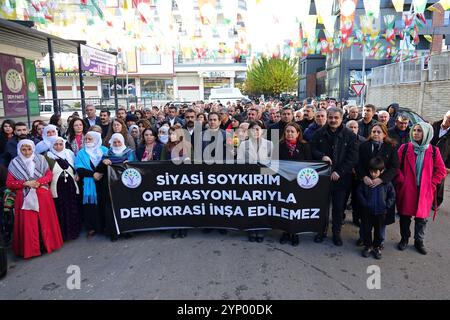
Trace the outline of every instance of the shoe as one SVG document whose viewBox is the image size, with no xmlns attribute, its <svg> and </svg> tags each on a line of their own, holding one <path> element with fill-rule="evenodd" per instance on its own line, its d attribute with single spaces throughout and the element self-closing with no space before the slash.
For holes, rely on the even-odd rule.
<svg viewBox="0 0 450 320">
<path fill-rule="evenodd" d="M 250 242 L 254 242 L 258 239 L 257 238 L 255 233 L 249 233 L 248 236 L 248 238 Z"/>
<path fill-rule="evenodd" d="M 285 232 L 284 231 L 279 241 L 281 245 L 282 244 L 286 244 L 291 238 L 290 234 Z"/>
<path fill-rule="evenodd" d="M 368 258 L 370 255 L 371 251 L 372 251 L 370 247 L 364 247 L 363 251 L 362 252 L 362 256 L 366 258 Z"/>
<path fill-rule="evenodd" d="M 115 234 L 114 234 L 110 236 L 110 241 L 112 242 L 116 242 L 118 240 L 118 236 Z"/>
<path fill-rule="evenodd" d="M 326 235 L 319 233 L 314 237 L 314 242 L 318 243 L 322 243 L 323 242 L 325 237 L 326 237 Z"/>
<path fill-rule="evenodd" d="M 356 246 L 358 247 L 362 247 L 364 245 L 364 241 L 362 239 L 358 239 L 356 242 Z"/>
<path fill-rule="evenodd" d="M 175 239 L 179 237 L 179 231 L 177 230 L 173 230 L 171 236 L 172 239 Z"/>
<path fill-rule="evenodd" d="M 291 241 L 291 245 L 294 246 L 298 246 L 299 244 L 299 235 L 295 234 L 293 235 L 292 236 Z"/>
<path fill-rule="evenodd" d="M 379 247 L 381 251 L 382 250 L 384 249 L 384 242 L 382 242 Z"/>
<path fill-rule="evenodd" d="M 375 259 L 380 260 L 382 256 L 381 250 L 378 246 L 376 249 L 375 247 L 373 251 L 372 251 L 375 258 Z"/>
<path fill-rule="evenodd" d="M 219 233 L 223 235 L 225 235 L 229 232 L 225 229 L 219 229 Z"/>
<path fill-rule="evenodd" d="M 95 235 L 95 231 L 94 230 L 90 230 L 89 232 L 88 230 L 87 237 L 89 239 L 90 239 Z"/>
<path fill-rule="evenodd" d="M 406 248 L 408 244 L 408 240 L 406 239 L 401 239 L 401 240 L 398 244 L 397 246 L 400 251 L 404 251 Z"/>
<path fill-rule="evenodd" d="M 342 246 L 343 244 L 343 242 L 340 236 L 341 235 L 336 235 L 338 234 L 334 235 L 333 236 L 333 243 L 337 246 Z"/>
<path fill-rule="evenodd" d="M 418 241 L 417 239 L 414 243 L 414 247 L 418 250 L 417 251 L 423 255 L 426 255 L 427 253 L 427 252 L 424 246 L 423 241 Z"/>
<path fill-rule="evenodd" d="M 264 236 L 259 236 L 261 235 L 257 236 L 256 237 L 256 242 L 261 243 L 264 241 Z"/>
<path fill-rule="evenodd" d="M 183 229 L 179 230 L 179 237 L 181 238 L 185 238 L 187 236 L 188 230 L 186 229 Z"/>
</svg>

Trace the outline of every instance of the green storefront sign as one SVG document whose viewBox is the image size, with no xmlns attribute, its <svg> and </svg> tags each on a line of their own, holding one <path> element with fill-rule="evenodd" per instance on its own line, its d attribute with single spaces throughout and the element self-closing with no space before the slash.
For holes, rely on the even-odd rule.
<svg viewBox="0 0 450 320">
<path fill-rule="evenodd" d="M 37 116 L 40 114 L 39 105 L 39 100 L 37 84 L 36 70 L 34 61 L 26 59 L 24 59 L 25 73 L 26 80 L 27 86 L 27 92 L 29 104 L 30 114 L 32 116 Z"/>
</svg>

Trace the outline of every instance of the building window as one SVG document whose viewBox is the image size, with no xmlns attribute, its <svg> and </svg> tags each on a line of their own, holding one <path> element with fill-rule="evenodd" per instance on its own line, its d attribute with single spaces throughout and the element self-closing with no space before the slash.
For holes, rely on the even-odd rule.
<svg viewBox="0 0 450 320">
<path fill-rule="evenodd" d="M 173 100 L 173 80 L 155 79 L 141 79 L 141 96 L 145 98 L 149 98 L 157 100 Z"/>
<path fill-rule="evenodd" d="M 154 53 L 150 53 L 146 51 L 140 51 L 140 64 L 143 65 L 161 65 L 161 55 Z"/>
</svg>

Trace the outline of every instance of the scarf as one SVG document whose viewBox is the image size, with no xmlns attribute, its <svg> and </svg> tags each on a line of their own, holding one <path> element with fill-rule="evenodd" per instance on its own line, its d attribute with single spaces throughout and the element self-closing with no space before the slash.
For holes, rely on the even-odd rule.
<svg viewBox="0 0 450 320">
<path fill-rule="evenodd" d="M 36 180 L 42 177 L 48 169 L 48 164 L 42 156 L 35 154 L 35 146 L 33 141 L 26 139 L 19 141 L 17 148 L 18 156 L 12 160 L 8 168 L 9 172 L 18 180 L 25 181 Z M 24 198 L 21 210 L 30 210 L 38 212 L 39 210 L 39 204 L 36 189 L 28 187 L 25 187 L 23 191 Z M 33 152 L 31 156 L 27 158 L 21 153 L 20 149 L 24 144 L 32 147 Z"/>
<path fill-rule="evenodd" d="M 372 148 L 372 152 L 375 152 L 377 155 L 378 153 L 381 149 L 383 143 L 382 141 L 380 142 L 372 140 L 371 139 Z"/>
<path fill-rule="evenodd" d="M 413 139 L 413 130 L 410 130 L 410 136 L 411 142 L 413 146 L 414 152 L 416 155 L 416 178 L 417 186 L 420 186 L 423 166 L 423 162 L 425 157 L 425 153 L 428 148 L 433 137 L 434 132 L 433 128 L 430 124 L 423 122 L 418 122 L 413 128 L 418 125 L 422 128 L 423 132 L 423 138 L 420 144 Z"/>
<path fill-rule="evenodd" d="M 294 138 L 294 140 L 290 140 L 286 139 L 285 141 L 288 149 L 288 153 L 290 157 L 293 157 L 294 155 L 295 149 L 296 151 L 297 142 Z"/>
<path fill-rule="evenodd" d="M 75 160 L 75 169 L 83 168 L 92 172 L 91 161 L 96 167 L 102 158 L 107 152 L 107 148 L 101 145 L 102 142 L 100 133 L 91 131 L 85 135 L 90 135 L 94 140 L 94 142 L 88 144 L 86 143 L 84 148 L 80 150 Z M 97 195 L 95 182 L 93 177 L 83 177 L 83 204 L 97 204 Z"/>
<path fill-rule="evenodd" d="M 63 151 L 59 152 L 54 149 L 54 144 L 58 141 L 62 141 L 64 146 L 65 146 L 66 140 L 65 140 L 61 137 L 51 137 L 51 147 L 47 154 L 48 157 L 54 160 L 58 159 L 62 159 L 67 161 L 73 168 L 74 164 L 74 159 L 75 157 L 73 152 L 64 147 Z"/>
<path fill-rule="evenodd" d="M 101 148 L 102 147 L 102 143 L 101 134 L 97 132 L 93 131 L 89 131 L 86 135 L 87 137 L 88 135 L 93 138 L 94 142 L 89 143 L 85 143 L 85 148 L 84 148 L 87 154 L 89 155 L 90 159 L 94 165 L 95 166 L 97 166 L 102 159 L 104 153 Z"/>
<path fill-rule="evenodd" d="M 110 150 L 114 155 L 118 156 L 122 155 L 127 148 L 125 144 L 124 138 L 122 134 L 120 133 L 114 133 L 111 137 L 110 141 L 109 139 Z M 121 142 L 121 146 L 118 147 L 114 147 L 113 143 L 115 140 L 119 140 Z"/>
<path fill-rule="evenodd" d="M 53 137 L 58 135 L 58 131 L 56 126 L 50 124 L 46 126 L 45 126 L 43 130 L 42 136 L 43 140 L 37 144 L 36 148 L 36 153 L 39 154 L 43 153 L 47 151 L 51 148 L 52 144 L 51 142 Z M 48 137 L 48 132 L 52 130 L 55 131 L 57 135 L 49 136 Z"/>
<path fill-rule="evenodd" d="M 145 145 L 144 147 L 144 151 L 141 162 L 142 161 L 148 161 L 153 160 L 153 150 L 156 145 L 156 141 L 149 147 Z"/>
</svg>

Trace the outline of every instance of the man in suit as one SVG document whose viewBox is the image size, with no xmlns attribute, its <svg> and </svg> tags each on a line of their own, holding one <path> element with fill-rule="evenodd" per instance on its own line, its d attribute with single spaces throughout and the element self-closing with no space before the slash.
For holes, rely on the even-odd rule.
<svg viewBox="0 0 450 320">
<path fill-rule="evenodd" d="M 168 115 L 166 119 L 167 123 L 169 123 L 170 126 L 172 126 L 178 123 L 179 124 L 182 126 L 184 126 L 184 120 L 179 117 L 178 116 L 178 111 L 176 106 L 172 105 L 170 105 L 168 109 Z"/>
<path fill-rule="evenodd" d="M 88 128 L 94 125 L 100 125 L 101 123 L 100 117 L 96 116 L 96 108 L 91 104 L 87 104 L 86 107 L 85 111 L 86 113 L 86 118 L 84 118 L 84 120 L 86 123 L 88 127 Z"/>
<path fill-rule="evenodd" d="M 448 174 L 450 173 L 450 111 L 447 112 L 442 120 L 433 123 L 434 134 L 432 139 L 431 144 L 439 148 L 442 157 Z M 437 187 L 437 204 L 438 208 L 442 203 L 444 198 L 444 192 L 445 178 Z"/>
</svg>

